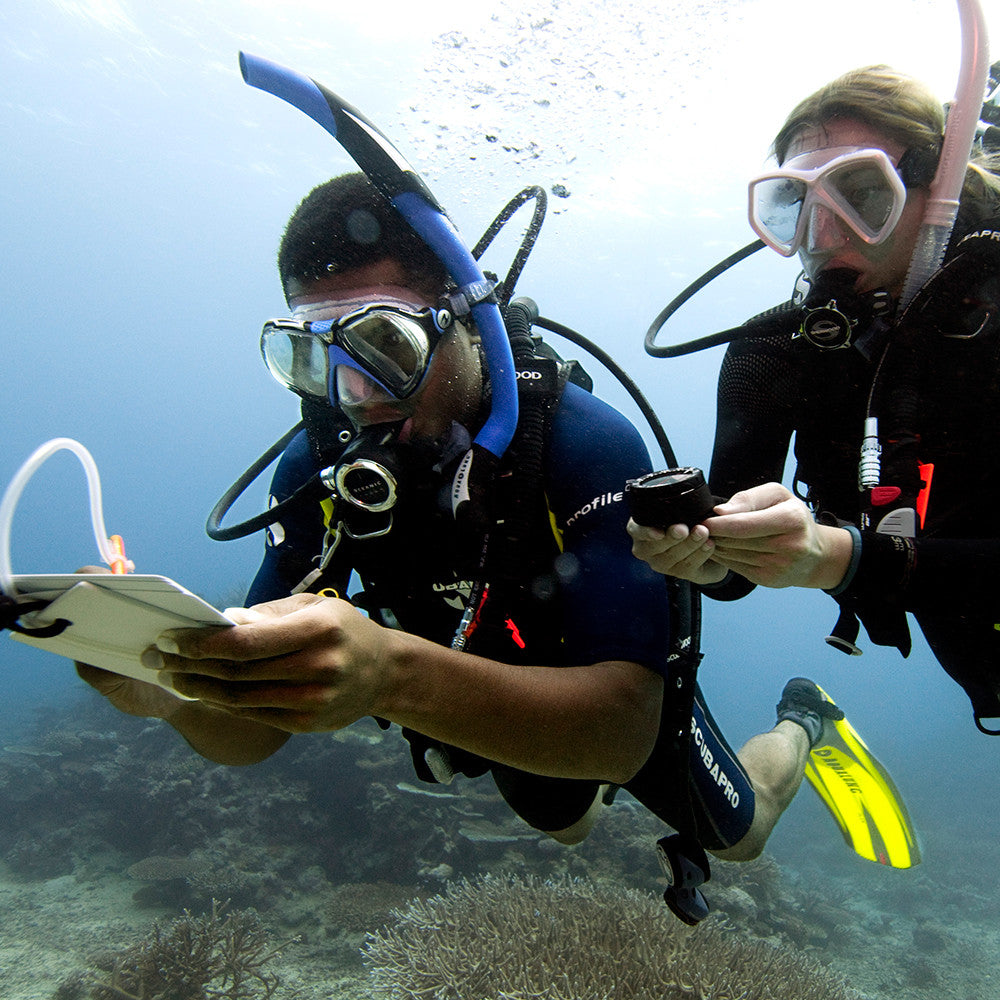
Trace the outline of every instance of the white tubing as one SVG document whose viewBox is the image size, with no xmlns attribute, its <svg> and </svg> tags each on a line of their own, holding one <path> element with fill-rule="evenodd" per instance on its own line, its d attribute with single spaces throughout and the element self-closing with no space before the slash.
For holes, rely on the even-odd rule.
<svg viewBox="0 0 1000 1000">
<path fill-rule="evenodd" d="M 100 480 L 96 464 L 87 449 L 77 441 L 67 438 L 56 438 L 45 443 L 33 452 L 17 472 L 8 486 L 0 503 L 0 592 L 12 597 L 17 595 L 12 579 L 10 545 L 13 514 L 25 486 L 37 469 L 52 455 L 61 450 L 69 450 L 77 456 L 83 466 L 87 478 L 93 531 L 102 560 L 109 566 L 116 557 L 106 533 L 103 514 Z"/>
<path fill-rule="evenodd" d="M 900 300 L 901 307 L 905 307 L 940 265 L 957 215 L 961 193 L 985 95 L 989 69 L 989 56 L 986 23 L 978 0 L 957 0 L 961 25 L 962 43 L 962 57 L 956 95 L 948 113 L 940 161 L 931 187 L 923 224 L 919 232 Z"/>
</svg>

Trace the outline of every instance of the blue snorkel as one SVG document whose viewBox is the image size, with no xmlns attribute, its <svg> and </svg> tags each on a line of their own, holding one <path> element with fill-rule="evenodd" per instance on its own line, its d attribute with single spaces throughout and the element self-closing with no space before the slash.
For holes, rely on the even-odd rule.
<svg viewBox="0 0 1000 1000">
<path fill-rule="evenodd" d="M 356 109 L 316 81 L 262 58 L 241 52 L 238 59 L 244 82 L 274 95 L 297 107 L 336 138 L 361 169 L 441 261 L 458 288 L 458 298 L 466 301 L 481 338 L 492 389 L 491 409 L 487 419 L 473 441 L 497 459 L 507 450 L 518 422 L 518 401 L 512 354 L 504 323 L 490 283 L 439 203 L 416 172 L 380 130 Z"/>
</svg>

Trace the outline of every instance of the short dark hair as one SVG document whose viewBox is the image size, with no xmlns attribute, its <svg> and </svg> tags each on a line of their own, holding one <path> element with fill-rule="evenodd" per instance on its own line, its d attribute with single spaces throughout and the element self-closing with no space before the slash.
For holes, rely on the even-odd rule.
<svg viewBox="0 0 1000 1000">
<path fill-rule="evenodd" d="M 399 261 L 412 276 L 414 287 L 436 297 L 446 288 L 448 277 L 445 267 L 402 216 L 362 173 L 351 173 L 336 177 L 317 186 L 300 202 L 287 223 L 278 252 L 279 273 L 287 298 L 290 281 L 306 281 L 388 259 Z"/>
</svg>

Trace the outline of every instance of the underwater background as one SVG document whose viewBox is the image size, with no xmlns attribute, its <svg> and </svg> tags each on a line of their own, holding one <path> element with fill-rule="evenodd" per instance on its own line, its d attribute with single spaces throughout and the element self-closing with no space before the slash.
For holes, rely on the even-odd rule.
<svg viewBox="0 0 1000 1000">
<path fill-rule="evenodd" d="M 954 94 L 959 62 L 958 14 L 951 0 L 843 0 L 835 6 L 775 0 L 574 0 L 337 4 L 315 2 L 23 0 L 0 11 L 0 161 L 3 165 L 0 294 L 4 314 L 0 488 L 40 443 L 71 436 L 91 450 L 101 471 L 108 531 L 121 533 L 138 571 L 167 575 L 221 607 L 240 603 L 260 557 L 260 537 L 219 545 L 202 532 L 207 512 L 235 477 L 298 418 L 295 399 L 268 376 L 256 347 L 263 320 L 285 313 L 273 255 L 286 218 L 312 185 L 354 166 L 331 137 L 294 108 L 242 84 L 236 58 L 241 48 L 315 77 L 379 124 L 424 177 L 470 245 L 517 190 L 536 183 L 550 191 L 548 219 L 518 286 L 548 316 L 592 338 L 632 374 L 662 420 L 681 463 L 708 466 L 721 347 L 677 360 L 649 359 L 641 344 L 651 320 L 689 281 L 753 238 L 745 216 L 746 179 L 764 166 L 769 140 L 794 102 L 845 69 L 885 61 L 928 82 L 944 101 Z M 633 890 L 655 900 L 662 888 L 652 844 L 664 831 L 623 794 L 581 848 L 558 848 L 516 825 L 482 781 L 430 794 L 411 777 L 398 733 L 360 724 L 334 736 L 296 738 L 266 764 L 230 771 L 199 759 L 166 727 L 114 714 L 62 660 L 0 638 L 0 989 L 4 1000 L 84 997 L 158 921 L 162 938 L 186 912 L 204 939 L 241 940 L 251 976 L 231 996 L 416 996 L 419 985 L 392 978 L 389 946 L 365 939 L 411 899 L 439 896 L 459 914 L 463 877 L 477 906 L 503 908 L 550 880 L 535 910 L 589 914 L 620 906 L 645 927 Z M 996 998 L 999 745 L 975 731 L 966 697 L 935 663 L 918 634 L 910 658 L 866 643 L 863 657 L 847 658 L 822 643 L 836 616 L 824 594 L 762 590 L 735 604 L 704 603 L 702 689 L 734 745 L 773 723 L 773 707 L 788 676 L 807 674 L 830 692 L 896 779 L 921 836 L 923 864 L 900 873 L 853 856 L 813 793 L 804 786 L 755 866 L 715 866 L 709 893 L 728 941 L 761 940 L 828 967 L 869 998 Z M 13 525 L 14 572 L 65 572 L 96 561 L 82 472 L 66 452 L 51 459 L 28 485 Z M 659 335 L 662 344 L 721 330 L 789 296 L 796 264 L 758 253 L 687 303 Z M 592 960 L 594 927 L 559 929 L 545 976 Z M 553 337 L 557 349 L 584 362 L 600 393 L 643 425 L 627 396 L 593 359 Z M 645 996 L 638 984 L 601 988 L 596 970 L 591 993 L 569 984 L 551 997 Z M 504 274 L 519 234 L 511 224 L 483 262 Z M 265 478 L 230 516 L 253 513 L 266 500 Z M 597 902 L 566 878 L 611 893 Z M 465 982 L 452 996 L 495 996 Z M 472 963 L 478 946 L 471 936 L 457 948 Z M 790 975 L 783 996 L 807 998 Z M 428 957 L 438 943 L 408 945 Z"/>
</svg>

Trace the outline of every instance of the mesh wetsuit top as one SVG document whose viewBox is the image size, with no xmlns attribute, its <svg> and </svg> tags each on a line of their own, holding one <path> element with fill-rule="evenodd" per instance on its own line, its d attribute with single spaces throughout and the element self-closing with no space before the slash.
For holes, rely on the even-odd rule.
<svg viewBox="0 0 1000 1000">
<path fill-rule="evenodd" d="M 840 601 L 852 602 L 874 641 L 880 618 L 912 611 L 940 663 L 970 694 L 977 717 L 1000 716 L 1000 633 L 995 626 L 1000 620 L 1000 544 L 993 517 L 1000 484 L 1000 263 L 1000 228 L 983 228 L 954 243 L 939 288 L 928 297 L 928 307 L 910 312 L 886 336 L 889 342 L 875 397 L 890 416 L 880 419 L 884 469 L 898 442 L 908 441 L 920 462 L 934 465 L 925 523 L 907 550 L 890 551 L 891 538 L 864 531 L 857 574 Z M 883 344 L 867 343 L 871 361 L 856 347 L 823 351 L 802 338 L 791 339 L 799 313 L 790 311 L 785 331 L 735 340 L 727 350 L 719 376 L 717 432 L 709 481 L 714 494 L 725 496 L 768 481 L 781 481 L 786 456 L 793 436 L 797 483 L 807 486 L 807 498 L 820 519 L 858 524 L 865 498 L 858 486 L 858 461 L 867 406 Z M 715 588 L 705 588 L 706 595 L 728 600 L 745 595 L 753 586 L 738 576 Z M 905 425 L 890 415 L 908 406 Z M 859 330 L 855 341 L 865 341 L 866 330 Z"/>
</svg>

